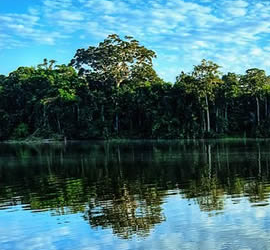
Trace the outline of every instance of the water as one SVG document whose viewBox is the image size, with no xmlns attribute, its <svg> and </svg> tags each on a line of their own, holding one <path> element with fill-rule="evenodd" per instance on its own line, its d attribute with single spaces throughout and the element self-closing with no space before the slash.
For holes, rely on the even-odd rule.
<svg viewBox="0 0 270 250">
<path fill-rule="evenodd" d="M 63 144 L 24 145 L 0 144 L 0 250 L 61 250 L 81 250 L 172 249 L 198 249 L 202 250 L 221 249 L 270 249 L 270 198 L 270 141 L 266 140 L 214 140 L 208 141 L 199 140 L 195 141 L 139 141 L 112 143 L 106 142 L 82 142 Z"/>
</svg>

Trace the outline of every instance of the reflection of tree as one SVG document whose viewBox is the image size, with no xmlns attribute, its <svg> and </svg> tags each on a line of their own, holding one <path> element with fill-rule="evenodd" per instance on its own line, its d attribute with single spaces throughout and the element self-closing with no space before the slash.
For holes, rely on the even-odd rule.
<svg viewBox="0 0 270 250">
<path fill-rule="evenodd" d="M 247 195 L 248 194 L 250 202 L 257 202 L 266 201 L 268 197 L 267 193 L 266 195 L 265 184 L 260 180 L 256 179 L 254 180 L 250 180 L 250 181 L 246 183 L 245 187 L 245 191 Z M 270 190 L 268 188 L 268 194 Z"/>
<path fill-rule="evenodd" d="M 234 196 L 238 196 L 244 193 L 244 189 L 245 185 L 246 182 L 244 178 L 237 177 L 232 179 L 231 179 L 229 183 L 227 183 L 227 187 L 226 189 L 227 193 L 232 195 Z"/>
<path fill-rule="evenodd" d="M 185 197 L 191 199 L 193 197 L 203 211 L 222 210 L 224 206 L 224 190 L 218 182 L 217 176 L 216 175 L 212 176 L 209 177 L 208 172 L 207 174 L 203 174 L 199 180 L 200 181 L 191 181 L 189 186 L 187 190 L 185 190 Z"/>
<path fill-rule="evenodd" d="M 216 176 L 211 177 L 207 176 L 203 176 L 201 180 L 201 195 L 196 198 L 197 201 L 201 209 L 205 211 L 220 210 L 222 210 L 224 206 L 224 190 L 218 184 L 218 180 Z"/>
<path fill-rule="evenodd" d="M 51 146 L 46 145 L 40 146 L 12 145 L 1 148 L 1 152 L 12 160 L 0 160 L 0 206 L 24 204 L 25 209 L 42 210 L 51 210 L 53 214 L 83 213 L 85 218 L 93 227 L 112 228 L 114 233 L 124 238 L 128 238 L 134 235 L 146 236 L 155 225 L 165 220 L 161 207 L 168 190 L 178 187 L 185 198 L 194 200 L 204 212 L 222 210 L 226 198 L 246 195 L 252 203 L 267 201 L 270 192 L 269 181 L 269 157 L 267 153 L 270 147 L 260 142 L 256 144 L 240 144 L 241 152 L 237 152 L 239 145 L 202 141 L 189 141 L 187 142 L 144 142 L 124 143 L 98 142 L 91 144 L 66 145 L 62 144 Z M 253 152 L 257 152 L 256 159 Z"/>
<path fill-rule="evenodd" d="M 262 160 L 261 147 L 260 143 L 257 143 L 257 165 L 258 171 L 257 176 L 253 179 L 246 181 L 246 183 L 244 187 L 244 191 L 249 197 L 250 202 L 254 202 L 253 203 L 265 201 L 266 202 L 269 197 L 270 189 L 269 184 L 268 186 L 266 182 L 265 184 L 265 178 L 262 174 Z"/>
<path fill-rule="evenodd" d="M 191 181 L 189 186 L 185 193 L 187 198 L 195 198 L 196 202 L 198 203 L 200 207 L 203 211 L 222 210 L 224 206 L 224 191 L 219 182 L 216 174 L 213 174 L 212 157 L 211 145 L 209 143 L 206 148 L 207 160 L 207 164 L 205 164 L 204 168 L 197 181 Z"/>
<path fill-rule="evenodd" d="M 39 181 L 40 183 L 40 189 L 38 193 L 30 193 L 29 202 L 30 208 L 35 210 L 46 209 L 54 210 L 54 213 L 59 214 L 73 213 L 82 212 L 85 210 L 86 194 L 83 188 L 83 183 L 82 179 L 69 179 L 64 181 L 59 179 L 55 176 L 52 175 L 47 178 Z"/>
<path fill-rule="evenodd" d="M 93 227 L 112 228 L 114 233 L 123 238 L 128 238 L 135 234 L 141 236 L 145 236 L 149 234 L 151 229 L 155 225 L 165 220 L 161 207 L 163 196 L 167 193 L 159 191 L 156 187 L 146 188 L 140 190 L 139 194 L 133 193 L 130 191 L 138 189 L 138 187 L 130 186 L 124 184 L 121 189 L 118 190 L 118 195 L 114 194 L 113 199 L 104 200 L 97 197 L 89 202 L 89 210 L 85 213 L 85 217 Z"/>
</svg>

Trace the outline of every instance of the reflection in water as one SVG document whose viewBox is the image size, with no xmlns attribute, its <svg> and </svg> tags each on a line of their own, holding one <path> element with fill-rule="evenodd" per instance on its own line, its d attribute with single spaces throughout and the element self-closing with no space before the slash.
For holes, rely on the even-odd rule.
<svg viewBox="0 0 270 250">
<path fill-rule="evenodd" d="M 143 142 L 137 141 L 121 143 L 100 142 L 47 145 L 0 145 L 0 209 L 6 209 L 12 206 L 22 205 L 23 209 L 37 212 L 48 211 L 53 215 L 66 215 L 80 213 L 93 229 L 112 229 L 113 233 L 123 239 L 130 238 L 135 235 L 145 237 L 150 235 L 152 229 L 166 220 L 166 215 L 163 208 L 171 194 L 176 194 L 181 199 L 188 199 L 191 203 L 199 206 L 200 210 L 212 215 L 224 212 L 225 205 L 233 200 L 247 197 L 251 205 L 268 205 L 270 189 L 269 180 L 269 141 L 216 141 L 201 141 Z"/>
<path fill-rule="evenodd" d="M 190 184 L 185 189 L 185 193 L 187 198 L 194 198 L 199 205 L 202 210 L 207 211 L 218 210 L 222 210 L 224 206 L 224 189 L 219 185 L 219 181 L 216 173 L 212 169 L 212 163 L 211 144 L 206 145 L 207 161 L 203 167 L 203 170 L 197 180 L 190 180 Z"/>
<path fill-rule="evenodd" d="M 141 236 L 146 236 L 154 225 L 162 222 L 164 218 L 161 207 L 163 195 L 166 193 L 158 191 L 156 187 L 149 188 L 145 188 L 138 190 L 138 187 L 123 184 L 121 188 L 114 193 L 113 198 L 109 200 L 103 199 L 104 196 L 94 198 L 89 204 L 89 210 L 86 212 L 85 217 L 90 223 L 92 227 L 112 228 L 114 233 L 124 238 L 129 238 L 135 232 Z M 134 189 L 140 191 L 138 194 L 132 193 Z"/>
</svg>

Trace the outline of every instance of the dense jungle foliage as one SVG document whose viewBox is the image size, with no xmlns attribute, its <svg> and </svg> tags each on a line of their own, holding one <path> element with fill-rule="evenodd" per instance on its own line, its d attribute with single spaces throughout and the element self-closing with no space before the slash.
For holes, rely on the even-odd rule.
<svg viewBox="0 0 270 250">
<path fill-rule="evenodd" d="M 156 57 L 155 52 L 144 47 L 131 37 L 126 37 L 122 40 L 119 36 L 114 34 L 109 36 L 96 47 L 92 46 L 86 49 L 78 49 L 69 65 L 55 65 L 56 61 L 44 59 L 44 62 L 36 67 L 20 67 L 6 76 L 0 75 L 0 140 L 13 139 L 61 138 L 74 139 L 141 138 L 205 138 L 223 136 L 269 137 L 270 133 L 269 125 L 270 121 L 269 107 L 270 85 L 270 77 L 266 75 L 265 71 L 257 68 L 248 69 L 244 75 L 229 73 L 223 75 L 220 71 L 220 66 L 211 61 L 203 60 L 200 65 L 194 66 L 193 71 L 189 73 L 181 72 L 174 83 L 166 82 L 159 77 L 152 66 L 152 59 Z"/>
</svg>

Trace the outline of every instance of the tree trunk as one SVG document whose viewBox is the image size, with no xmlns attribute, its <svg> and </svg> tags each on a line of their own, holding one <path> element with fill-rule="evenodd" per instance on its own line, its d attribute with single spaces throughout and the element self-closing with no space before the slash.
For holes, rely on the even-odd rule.
<svg viewBox="0 0 270 250">
<path fill-rule="evenodd" d="M 43 105 L 43 126 L 46 127 L 46 112 L 45 105 Z"/>
<path fill-rule="evenodd" d="M 257 112 L 257 124 L 259 127 L 260 123 L 260 112 L 259 99 L 260 98 L 256 97 Z"/>
<path fill-rule="evenodd" d="M 61 125 L 58 117 L 57 115 L 57 120 L 58 130 L 61 135 Z"/>
<path fill-rule="evenodd" d="M 101 119 L 103 123 L 105 121 L 104 114 L 104 105 L 102 105 L 101 108 Z"/>
<path fill-rule="evenodd" d="M 225 110 L 225 119 L 227 122 L 228 118 L 228 105 L 226 103 Z"/>
<path fill-rule="evenodd" d="M 216 131 L 218 134 L 218 120 L 219 114 L 219 110 L 220 109 L 216 108 Z"/>
<path fill-rule="evenodd" d="M 203 131 L 205 132 L 206 131 L 206 127 L 205 116 L 205 112 L 203 109 L 202 113 L 203 127 Z"/>
<path fill-rule="evenodd" d="M 119 118 L 118 113 L 116 113 L 115 118 L 115 129 L 118 135 L 119 129 Z"/>
<path fill-rule="evenodd" d="M 49 124 L 49 120 L 48 115 L 47 108 L 44 104 L 43 109 L 43 127 L 47 129 L 51 128 L 50 127 Z"/>
<path fill-rule="evenodd" d="M 115 129 L 118 135 L 119 131 L 119 115 L 117 109 L 118 111 L 118 93 L 120 85 L 120 82 L 117 82 L 117 86 L 116 99 L 115 107 L 116 107 L 115 122 Z"/>
<path fill-rule="evenodd" d="M 77 122 L 81 121 L 80 120 L 80 108 L 78 104 L 77 106 Z"/>
<path fill-rule="evenodd" d="M 265 119 L 269 118 L 268 117 L 268 99 L 269 98 L 265 97 Z"/>
<path fill-rule="evenodd" d="M 207 132 L 210 132 L 210 128 L 211 130 L 210 125 L 210 118 L 209 107 L 208 100 L 208 96 L 207 95 L 205 96 L 206 106 L 207 120 Z"/>
</svg>

